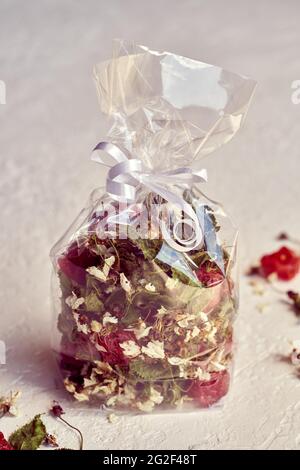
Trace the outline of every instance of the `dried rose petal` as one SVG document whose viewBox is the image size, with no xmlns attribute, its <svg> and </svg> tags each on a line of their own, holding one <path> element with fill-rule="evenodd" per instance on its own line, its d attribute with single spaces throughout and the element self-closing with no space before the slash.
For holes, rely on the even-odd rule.
<svg viewBox="0 0 300 470">
<path fill-rule="evenodd" d="M 84 246 L 78 246 L 78 244 L 74 242 L 68 249 L 68 250 L 63 256 L 58 259 L 58 263 L 59 267 L 66 276 L 80 285 L 84 285 L 86 277 L 86 268 L 99 264 L 101 260 L 97 255 Z"/>
<path fill-rule="evenodd" d="M 124 355 L 124 350 L 120 347 L 120 343 L 130 340 L 136 341 L 135 335 L 131 332 L 125 331 L 121 331 L 111 333 L 105 336 L 99 338 L 98 344 L 108 352 L 101 352 L 102 360 L 109 363 L 111 365 L 127 365 L 130 359 Z"/>
<path fill-rule="evenodd" d="M 188 393 L 197 402 L 199 406 L 204 408 L 209 407 L 221 399 L 225 395 L 227 394 L 229 388 L 230 378 L 228 371 L 223 371 L 221 372 L 215 372 L 211 374 L 211 380 L 207 381 L 197 380 L 193 381 L 193 383 Z"/>
<path fill-rule="evenodd" d="M 14 449 L 10 444 L 4 437 L 3 433 L 1 431 L 0 433 L 0 450 L 14 450 Z"/>
<path fill-rule="evenodd" d="M 274 273 L 277 275 L 278 279 L 287 281 L 290 280 L 298 273 L 300 264 L 299 258 L 295 252 L 286 247 L 282 247 L 278 251 L 262 257 L 260 261 L 261 265 L 261 271 L 263 276 L 267 277 Z"/>
</svg>

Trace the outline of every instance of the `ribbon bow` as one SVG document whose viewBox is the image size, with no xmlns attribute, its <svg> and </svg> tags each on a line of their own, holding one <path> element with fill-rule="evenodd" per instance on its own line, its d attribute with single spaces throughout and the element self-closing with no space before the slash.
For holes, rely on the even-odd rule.
<svg viewBox="0 0 300 470">
<path fill-rule="evenodd" d="M 90 159 L 109 168 L 106 180 L 106 191 L 112 198 L 118 201 L 126 201 L 131 202 L 135 201 L 136 189 L 141 184 L 145 186 L 152 192 L 156 193 L 168 202 L 184 212 L 189 218 L 185 219 L 180 218 L 173 226 L 173 240 L 165 222 L 161 220 L 161 225 L 162 234 L 164 238 L 170 246 L 178 251 L 185 252 L 190 251 L 203 243 L 203 233 L 196 214 L 192 207 L 184 199 L 169 188 L 171 186 L 191 187 L 195 183 L 202 183 L 207 181 L 207 173 L 205 169 L 198 171 L 192 169 L 188 167 L 180 167 L 174 170 L 159 172 L 155 172 L 146 168 L 141 160 L 137 158 L 128 158 L 124 151 L 115 144 L 107 142 L 99 142 L 93 151 Z M 188 239 L 182 239 L 178 237 L 177 229 L 181 224 L 185 224 L 192 228 L 193 236 Z M 115 164 L 108 165 L 102 157 L 101 152 L 107 153 L 113 160 Z M 180 242 L 175 242 L 174 238 Z"/>
</svg>

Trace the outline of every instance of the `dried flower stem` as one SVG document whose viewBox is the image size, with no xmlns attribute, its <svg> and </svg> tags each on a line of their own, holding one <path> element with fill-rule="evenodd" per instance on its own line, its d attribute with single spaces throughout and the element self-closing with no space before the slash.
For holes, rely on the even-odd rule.
<svg viewBox="0 0 300 470">
<path fill-rule="evenodd" d="M 83 450 L 83 436 L 81 431 L 76 427 L 67 422 L 65 419 L 60 416 L 56 417 L 61 420 L 63 422 L 69 427 L 78 432 L 78 433 L 80 437 L 80 446 L 79 450 Z"/>
</svg>

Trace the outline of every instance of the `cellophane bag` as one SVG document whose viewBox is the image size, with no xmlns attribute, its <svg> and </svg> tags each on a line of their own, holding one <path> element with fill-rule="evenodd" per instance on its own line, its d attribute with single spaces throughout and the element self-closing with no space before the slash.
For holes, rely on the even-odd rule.
<svg viewBox="0 0 300 470">
<path fill-rule="evenodd" d="M 102 112 L 111 120 L 111 127 L 105 139 L 96 146 L 92 158 L 101 165 L 107 176 L 106 190 L 94 190 L 88 203 L 68 230 L 50 252 L 55 274 L 53 286 L 55 313 L 53 345 L 65 389 L 78 401 L 121 411 L 151 412 L 155 410 L 208 408 L 218 403 L 228 393 L 232 372 L 233 348 L 233 325 L 237 310 L 236 248 L 237 232 L 221 206 L 204 195 L 205 170 L 196 169 L 200 159 L 230 140 L 241 126 L 255 87 L 255 81 L 208 64 L 166 52 L 153 51 L 144 46 L 118 41 L 114 45 L 113 59 L 95 66 L 94 74 Z"/>
</svg>

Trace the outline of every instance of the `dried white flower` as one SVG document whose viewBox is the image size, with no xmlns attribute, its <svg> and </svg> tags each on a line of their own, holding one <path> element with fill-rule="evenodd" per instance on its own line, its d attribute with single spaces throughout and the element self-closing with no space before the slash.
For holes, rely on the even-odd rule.
<svg viewBox="0 0 300 470">
<path fill-rule="evenodd" d="M 119 419 L 117 415 L 113 413 L 110 413 L 107 417 L 108 422 L 112 424 L 116 423 Z"/>
<path fill-rule="evenodd" d="M 163 342 L 157 341 L 158 340 L 154 340 L 149 342 L 148 341 L 147 345 L 142 347 L 142 352 L 148 356 L 148 357 L 162 359 L 165 357 L 164 346 Z"/>
<path fill-rule="evenodd" d="M 209 381 L 211 377 L 210 373 L 205 371 L 199 367 L 198 367 L 194 374 L 194 378 L 204 381 Z"/>
<path fill-rule="evenodd" d="M 200 333 L 200 329 L 196 326 L 194 326 L 191 333 L 192 338 L 193 338 L 199 335 Z"/>
<path fill-rule="evenodd" d="M 180 314 L 182 315 L 177 315 L 176 320 L 178 324 L 181 328 L 186 328 L 189 326 L 189 322 L 195 319 L 195 315 L 193 314 Z"/>
<path fill-rule="evenodd" d="M 74 292 L 72 292 L 72 295 L 68 296 L 65 300 L 66 304 L 73 310 L 77 310 L 85 301 L 86 300 L 82 297 L 78 298 Z"/>
<path fill-rule="evenodd" d="M 193 326 L 195 327 L 191 330 L 188 330 L 186 336 L 184 340 L 185 343 L 189 342 L 191 339 L 199 335 L 200 331 L 200 330 L 197 326 Z"/>
<path fill-rule="evenodd" d="M 118 397 L 119 396 L 115 395 L 111 397 L 106 401 L 106 405 L 109 407 L 111 407 L 115 406 L 116 403 L 118 399 Z"/>
<path fill-rule="evenodd" d="M 98 268 L 95 266 L 90 267 L 86 269 L 88 273 L 96 278 L 101 281 L 106 281 L 108 277 L 109 273 L 110 270 L 115 261 L 115 256 L 110 256 L 110 257 L 104 260 L 104 264 L 103 269 Z"/>
<path fill-rule="evenodd" d="M 152 386 L 150 389 L 150 395 L 149 399 L 154 403 L 157 404 L 161 404 L 163 402 L 164 398 L 162 394 L 154 388 Z"/>
<path fill-rule="evenodd" d="M 77 329 L 77 331 L 82 333 L 86 335 L 90 333 L 90 329 L 88 324 L 80 321 L 80 314 L 79 314 L 74 311 L 73 312 L 73 316 L 76 323 Z"/>
<path fill-rule="evenodd" d="M 123 354 L 128 357 L 130 358 L 134 358 L 138 356 L 141 352 L 141 350 L 139 346 L 133 340 L 130 340 L 120 343 L 120 346 L 123 350 Z"/>
<path fill-rule="evenodd" d="M 103 326 L 106 326 L 108 324 L 117 324 L 118 322 L 118 318 L 114 316 L 113 316 L 108 312 L 106 312 L 103 317 L 102 322 L 103 322 Z"/>
<path fill-rule="evenodd" d="M 120 280 L 121 286 L 126 293 L 131 294 L 132 290 L 131 284 L 129 280 L 126 277 L 124 273 L 121 273 L 120 276 Z"/>
<path fill-rule="evenodd" d="M 158 405 L 162 403 L 164 398 L 162 394 L 158 391 L 152 387 L 151 386 L 150 391 L 149 398 L 143 402 L 139 401 L 136 404 L 137 408 L 140 410 L 144 412 L 151 412 L 156 404 Z"/>
<path fill-rule="evenodd" d="M 253 294 L 260 296 L 264 295 L 265 291 L 264 285 L 255 280 L 251 280 L 248 284 L 252 286 L 252 290 Z"/>
<path fill-rule="evenodd" d="M 176 325 L 174 328 L 174 332 L 178 335 L 181 335 L 181 332 L 179 326 Z"/>
<path fill-rule="evenodd" d="M 205 331 L 207 332 L 207 336 L 206 337 L 210 342 L 215 343 L 216 341 L 215 336 L 217 332 L 217 328 L 210 322 L 206 322 L 204 326 Z"/>
<path fill-rule="evenodd" d="M 185 364 L 181 364 L 177 367 L 179 367 L 179 377 L 182 378 L 186 379 L 189 378 L 188 375 L 186 368 L 186 364 L 184 363 Z"/>
<path fill-rule="evenodd" d="M 92 320 L 91 325 L 91 330 L 92 332 L 99 333 L 101 331 L 102 327 L 101 323 L 95 320 Z"/>
<path fill-rule="evenodd" d="M 73 382 L 70 381 L 69 378 L 66 378 L 64 381 L 64 385 L 67 391 L 71 393 L 74 393 L 76 390 L 76 388 Z"/>
<path fill-rule="evenodd" d="M 188 330 L 185 337 L 184 342 L 186 343 L 190 341 L 191 337 L 191 330 Z"/>
<path fill-rule="evenodd" d="M 166 315 L 167 313 L 167 309 L 163 306 L 161 306 L 157 311 L 157 317 L 162 317 Z"/>
<path fill-rule="evenodd" d="M 96 386 L 94 385 L 98 384 L 99 380 L 96 375 L 97 374 L 93 374 L 92 373 L 91 378 L 84 378 L 84 388 L 89 388 L 87 387 Z"/>
<path fill-rule="evenodd" d="M 208 322 L 208 315 L 204 312 L 201 311 L 199 314 L 200 319 L 204 322 L 206 322 L 204 323 Z"/>
<path fill-rule="evenodd" d="M 100 392 L 105 394 L 106 395 L 110 395 L 115 392 L 115 391 L 117 387 L 117 383 L 116 379 L 106 379 L 105 381 L 105 385 L 102 385 L 96 386 L 93 392 L 93 394 L 97 394 Z"/>
<path fill-rule="evenodd" d="M 135 335 L 138 340 L 148 336 L 150 331 L 152 328 L 152 326 L 147 327 L 145 323 L 145 322 L 142 321 L 139 326 L 140 327 L 132 329 Z"/>
<path fill-rule="evenodd" d="M 172 357 L 167 358 L 168 361 L 171 365 L 178 366 L 186 364 L 187 360 L 187 359 L 179 357 L 174 356 Z"/>
<path fill-rule="evenodd" d="M 215 371 L 222 371 L 226 369 L 226 366 L 220 362 L 212 361 L 211 360 L 211 364 L 210 368 L 211 368 Z M 214 367 L 211 367 L 212 366 Z"/>
<path fill-rule="evenodd" d="M 156 291 L 156 287 L 151 283 L 149 283 L 145 285 L 145 289 L 150 292 L 154 292 Z"/>
<path fill-rule="evenodd" d="M 6 396 L 0 397 L 0 418 L 2 416 L 1 415 L 8 414 L 12 416 L 18 416 L 19 412 L 17 407 L 16 404 L 17 400 L 19 399 L 21 395 L 21 391 L 17 391 L 15 392 L 11 392 L 9 396 L 5 397 Z"/>
<path fill-rule="evenodd" d="M 89 399 L 88 395 L 84 393 L 81 393 L 75 392 L 73 395 L 75 399 L 81 402 L 86 401 L 90 400 Z"/>
<path fill-rule="evenodd" d="M 256 309 L 261 313 L 265 313 L 263 312 L 268 309 L 270 305 L 271 304 L 264 302 L 266 303 L 259 303 L 256 305 Z"/>
<path fill-rule="evenodd" d="M 149 400 L 148 400 L 144 402 L 137 402 L 136 405 L 138 409 L 144 412 L 151 412 L 153 410 L 154 406 L 155 405 L 153 401 Z"/>
</svg>

